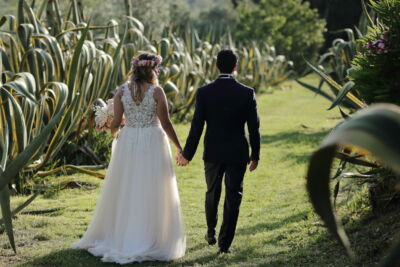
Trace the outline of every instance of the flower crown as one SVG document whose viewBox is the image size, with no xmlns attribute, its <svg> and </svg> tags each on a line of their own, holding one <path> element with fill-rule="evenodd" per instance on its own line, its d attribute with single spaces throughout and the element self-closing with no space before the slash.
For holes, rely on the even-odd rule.
<svg viewBox="0 0 400 267">
<path fill-rule="evenodd" d="M 158 55 L 155 55 L 153 59 L 144 59 L 140 60 L 140 59 L 136 57 L 132 59 L 131 64 L 132 69 L 136 67 L 154 67 L 159 65 L 162 61 L 162 57 Z"/>
</svg>

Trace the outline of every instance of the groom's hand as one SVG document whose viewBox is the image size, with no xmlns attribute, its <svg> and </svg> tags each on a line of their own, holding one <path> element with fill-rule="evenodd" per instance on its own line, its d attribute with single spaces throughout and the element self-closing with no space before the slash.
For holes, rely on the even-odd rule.
<svg viewBox="0 0 400 267">
<path fill-rule="evenodd" d="M 258 166 L 258 160 L 251 160 L 249 163 L 250 167 L 249 165 L 249 171 L 251 172 L 255 170 Z"/>
</svg>

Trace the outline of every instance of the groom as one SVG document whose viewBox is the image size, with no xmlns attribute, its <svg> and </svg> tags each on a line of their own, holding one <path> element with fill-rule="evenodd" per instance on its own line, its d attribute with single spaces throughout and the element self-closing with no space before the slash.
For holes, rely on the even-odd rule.
<svg viewBox="0 0 400 267">
<path fill-rule="evenodd" d="M 207 188 L 205 206 L 208 230 L 206 236 L 207 243 L 213 246 L 216 242 L 217 211 L 221 193 L 222 180 L 225 175 L 225 189 L 226 193 L 224 205 L 223 220 L 218 239 L 219 253 L 230 253 L 229 249 L 234 237 L 243 191 L 243 180 L 247 164 L 251 165 L 248 170 L 252 171 L 256 169 L 258 164 L 260 151 L 260 144 L 259 121 L 254 90 L 236 81 L 232 75 L 237 67 L 237 57 L 232 50 L 223 50 L 218 53 L 217 64 L 220 74 L 217 80 L 199 89 L 197 93 L 195 111 L 189 135 L 183 152 L 177 156 L 178 165 L 185 166 L 191 161 L 196 151 L 205 123 L 207 124 L 204 142 L 204 159 Z M 245 126 L 247 122 L 251 153 L 249 158 L 249 146 L 245 134 Z"/>
</svg>

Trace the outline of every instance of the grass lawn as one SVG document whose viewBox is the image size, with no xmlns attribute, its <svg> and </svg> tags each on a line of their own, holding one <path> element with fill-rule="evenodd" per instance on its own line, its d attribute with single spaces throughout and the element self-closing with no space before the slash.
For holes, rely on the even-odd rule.
<svg viewBox="0 0 400 267">
<path fill-rule="evenodd" d="M 337 122 L 340 116 L 338 111 L 327 111 L 328 102 L 300 87 L 294 82 L 286 82 L 286 90 L 278 90 L 271 94 L 265 94 L 258 97 L 259 112 L 261 117 L 262 148 L 260 166 L 255 172 L 246 174 L 243 200 L 235 239 L 232 248 L 236 252 L 231 255 L 218 256 L 216 247 L 209 247 L 203 239 L 206 228 L 204 209 L 205 180 L 203 176 L 202 147 L 199 148 L 196 156 L 187 168 L 176 168 L 187 236 L 187 252 L 185 258 L 169 263 L 151 263 L 134 264 L 134 266 L 284 266 L 352 266 L 337 243 L 333 241 L 312 211 L 305 189 L 305 174 L 309 155 L 318 145 L 320 141 Z M 41 214 L 19 214 L 14 221 L 18 254 L 15 256 L 9 246 L 4 232 L 0 237 L 0 266 L 113 266 L 113 264 L 106 264 L 84 251 L 70 250 L 70 245 L 81 237 L 88 225 L 98 196 L 101 180 L 79 174 L 56 178 L 58 179 L 73 179 L 95 185 L 76 189 L 66 189 L 51 195 L 40 196 L 24 211 L 32 211 L 53 208 L 62 208 L 56 212 Z M 391 219 L 383 220 L 370 217 L 365 218 L 364 213 L 345 212 L 343 208 L 347 229 L 364 266 L 374 265 L 375 260 L 383 253 L 379 243 L 371 242 L 381 236 L 379 231 L 364 232 L 366 222 L 383 231 Z M 188 123 L 176 126 L 181 142 L 185 140 L 189 127 Z M 14 197 L 12 201 L 13 207 L 23 201 L 25 197 Z M 317 78 L 312 76 L 305 79 L 315 83 Z"/>
</svg>

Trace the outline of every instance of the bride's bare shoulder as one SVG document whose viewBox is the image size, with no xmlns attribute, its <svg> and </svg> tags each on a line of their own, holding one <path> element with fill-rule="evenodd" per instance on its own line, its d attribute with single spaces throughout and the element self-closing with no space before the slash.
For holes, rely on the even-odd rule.
<svg viewBox="0 0 400 267">
<path fill-rule="evenodd" d="M 115 91 L 115 96 L 121 97 L 123 94 L 124 88 L 127 86 L 128 82 L 126 82 L 122 84 L 118 87 L 117 88 Z"/>
<path fill-rule="evenodd" d="M 162 98 L 166 97 L 165 96 L 164 89 L 160 86 L 155 86 L 154 89 L 154 91 L 153 95 L 156 100 Z"/>
</svg>

